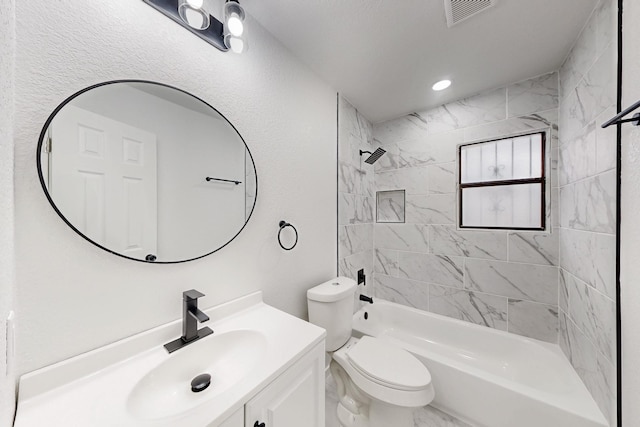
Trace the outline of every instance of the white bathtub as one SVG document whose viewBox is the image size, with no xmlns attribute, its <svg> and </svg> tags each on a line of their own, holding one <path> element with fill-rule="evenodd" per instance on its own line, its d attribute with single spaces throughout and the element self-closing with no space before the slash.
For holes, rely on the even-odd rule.
<svg viewBox="0 0 640 427">
<path fill-rule="evenodd" d="M 354 336 L 368 335 L 392 342 L 413 353 L 431 372 L 436 395 L 432 405 L 475 426 L 484 427 L 608 427 L 608 423 L 585 387 L 558 346 L 457 320 L 377 299 L 374 304 L 365 306 L 354 315 Z M 366 311 L 369 319 L 363 318 Z"/>
</svg>

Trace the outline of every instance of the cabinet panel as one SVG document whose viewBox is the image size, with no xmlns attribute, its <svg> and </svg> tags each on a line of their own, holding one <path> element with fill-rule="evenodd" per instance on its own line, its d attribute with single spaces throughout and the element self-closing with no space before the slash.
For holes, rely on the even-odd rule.
<svg viewBox="0 0 640 427">
<path fill-rule="evenodd" d="M 244 408 L 240 408 L 232 415 L 220 424 L 216 422 L 212 423 L 208 427 L 244 427 Z"/>
<path fill-rule="evenodd" d="M 265 423 L 265 427 L 324 427 L 324 400 L 325 396 L 324 383 L 324 344 L 321 344 L 308 353 L 298 362 L 264 389 L 245 406 L 245 427 L 254 427 L 256 422 Z"/>
</svg>

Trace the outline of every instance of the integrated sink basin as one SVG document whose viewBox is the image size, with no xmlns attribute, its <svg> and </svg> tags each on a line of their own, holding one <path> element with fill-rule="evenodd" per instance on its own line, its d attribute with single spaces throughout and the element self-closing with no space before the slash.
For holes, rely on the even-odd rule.
<svg viewBox="0 0 640 427">
<path fill-rule="evenodd" d="M 210 320 L 205 324 L 215 332 L 171 353 L 163 345 L 181 336 L 181 321 L 178 320 L 109 345 L 24 375 L 20 378 L 17 411 L 14 427 L 57 427 L 80 426 L 103 427 L 132 427 L 219 426 L 231 416 L 243 412 L 244 405 L 310 351 L 322 344 L 325 334 L 323 329 L 264 304 L 260 291 L 204 311 Z"/>
<path fill-rule="evenodd" d="M 242 380 L 255 369 L 266 349 L 267 343 L 265 335 L 253 330 L 237 330 L 219 334 L 214 334 L 204 338 L 170 355 L 168 359 L 144 375 L 133 389 L 127 401 L 127 408 L 136 417 L 154 419 L 172 416 L 192 409 L 227 391 L 231 387 Z M 195 393 L 191 388 L 192 379 L 204 373 L 211 375 L 211 385 L 201 392 Z"/>
</svg>

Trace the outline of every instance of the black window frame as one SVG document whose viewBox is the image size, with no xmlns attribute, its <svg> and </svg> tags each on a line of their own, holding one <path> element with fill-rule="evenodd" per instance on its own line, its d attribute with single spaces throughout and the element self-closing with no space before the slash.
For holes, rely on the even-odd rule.
<svg viewBox="0 0 640 427">
<path fill-rule="evenodd" d="M 546 131 L 538 131 L 536 132 L 526 133 L 475 142 L 466 144 L 462 144 L 458 146 L 458 201 L 459 208 L 458 215 L 458 228 L 463 229 L 496 230 L 531 231 L 546 231 L 546 187 Z M 463 189 L 470 188 L 518 185 L 524 184 L 541 184 L 541 227 L 501 227 L 475 226 L 463 225 Z M 532 136 L 535 135 L 541 135 L 541 176 L 537 178 L 516 179 L 482 182 L 462 183 L 462 170 L 461 155 L 463 147 L 483 144 L 526 136 Z"/>
</svg>

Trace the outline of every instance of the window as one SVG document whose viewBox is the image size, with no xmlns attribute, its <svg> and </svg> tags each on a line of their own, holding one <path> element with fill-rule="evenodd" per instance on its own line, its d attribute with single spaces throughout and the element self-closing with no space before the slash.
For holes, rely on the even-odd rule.
<svg viewBox="0 0 640 427">
<path fill-rule="evenodd" d="M 527 230 L 545 230 L 545 132 L 464 145 L 459 146 L 459 205 L 460 209 L 459 222 L 460 228 L 512 229 Z"/>
</svg>

